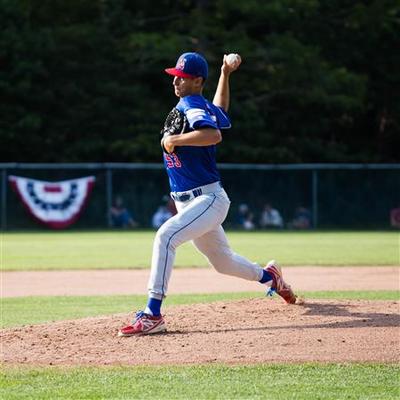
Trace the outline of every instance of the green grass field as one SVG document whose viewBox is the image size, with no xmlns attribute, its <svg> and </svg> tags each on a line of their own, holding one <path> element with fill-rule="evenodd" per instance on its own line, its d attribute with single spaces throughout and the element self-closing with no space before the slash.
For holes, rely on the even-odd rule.
<svg viewBox="0 0 400 400">
<path fill-rule="evenodd" d="M 6 270 L 80 269 L 139 268 L 149 268 L 154 231 L 112 231 L 108 232 L 66 232 L 44 233 L 1 233 L 1 269 Z M 228 232 L 228 238 L 234 251 L 262 264 L 273 257 L 283 265 L 400 265 L 400 234 L 396 232 Z M 206 260 L 188 242 L 177 250 L 176 267 L 205 266 Z"/>
<path fill-rule="evenodd" d="M 290 399 L 303 400 L 399 400 L 399 385 L 398 387 L 400 369 L 398 365 L 366 364 L 327 364 L 278 365 L 233 366 L 215 365 L 193 366 L 86 368 L 10 368 L 0 374 L 0 398 L 11 400 L 18 399 L 50 400 L 59 399 L 184 399 L 241 399 L 286 400 Z"/>
<path fill-rule="evenodd" d="M 9 399 L 224 399 L 294 399 L 305 400 L 400 399 L 400 365 L 382 364 L 307 364 L 265 364 L 236 366 L 216 365 L 149 367 L 41 367 L 3 366 L 0 375 L 0 398 Z M 2 233 L 0 239 L 0 261 L 2 270 L 87 269 L 103 268 L 148 268 L 154 231 L 106 232 Z M 233 250 L 263 264 L 268 258 L 275 258 L 285 265 L 400 265 L 400 236 L 395 232 L 227 232 Z M 133 311 L 144 306 L 146 300 L 145 296 L 109 296 L 49 297 L 1 298 L 1 327 L 9 327 Z M 306 298 L 336 299 L 399 300 L 399 291 L 352 291 L 348 292 L 303 292 Z M 259 292 L 194 295 L 177 295 L 166 298 L 165 306 L 259 297 L 264 294 Z M 176 266 L 206 266 L 205 259 L 188 244 L 178 250 Z"/>
</svg>

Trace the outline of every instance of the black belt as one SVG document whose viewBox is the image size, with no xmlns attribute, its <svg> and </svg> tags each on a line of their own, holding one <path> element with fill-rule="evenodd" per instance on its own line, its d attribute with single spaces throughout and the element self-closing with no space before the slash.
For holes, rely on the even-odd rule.
<svg viewBox="0 0 400 400">
<path fill-rule="evenodd" d="M 183 202 L 185 202 L 191 199 L 193 194 L 193 196 L 194 198 L 200 196 L 202 193 L 202 189 L 201 188 L 197 189 L 193 189 L 195 190 L 185 192 L 184 194 L 178 195 L 171 193 L 171 197 L 176 201 Z"/>
</svg>

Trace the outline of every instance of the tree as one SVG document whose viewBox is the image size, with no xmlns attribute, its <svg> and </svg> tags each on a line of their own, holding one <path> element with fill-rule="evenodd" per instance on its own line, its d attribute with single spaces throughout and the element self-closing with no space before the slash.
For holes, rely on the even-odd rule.
<svg viewBox="0 0 400 400">
<path fill-rule="evenodd" d="M 116 0 L 0 0 L 0 86 L 3 100 L 0 106 L 0 160 L 5 161 L 69 162 L 78 161 L 160 161 L 159 132 L 166 115 L 176 100 L 172 94 L 169 77 L 162 72 L 164 68 L 173 64 L 181 52 L 201 51 L 209 61 L 211 73 L 204 92 L 211 98 L 217 82 L 222 53 L 240 52 L 244 60 L 240 70 L 231 80 L 233 94 L 231 112 L 233 127 L 219 150 L 221 162 L 395 162 L 400 160 L 399 104 L 397 97 L 399 82 L 397 41 L 399 36 L 399 6 L 393 0 L 367 1 L 272 0 L 267 2 L 253 0 L 217 1 L 196 0 L 158 1 L 157 5 Z"/>
</svg>

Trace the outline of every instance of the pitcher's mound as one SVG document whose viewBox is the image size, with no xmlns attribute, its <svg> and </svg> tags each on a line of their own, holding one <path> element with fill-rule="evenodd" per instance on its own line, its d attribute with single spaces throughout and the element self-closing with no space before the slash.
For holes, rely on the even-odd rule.
<svg viewBox="0 0 400 400">
<path fill-rule="evenodd" d="M 125 314 L 58 322 L 46 325 L 37 325 L 1 330 L 2 350 L 1 361 L 7 363 L 22 363 L 42 365 L 99 365 L 114 364 L 133 365 L 156 364 L 241 363 L 289 362 L 319 361 L 324 362 L 366 361 L 383 362 L 399 362 L 399 301 L 363 301 L 307 300 L 301 305 L 287 305 L 280 299 L 257 299 L 173 307 L 167 308 L 165 315 L 168 332 L 160 335 L 123 338 L 116 337 L 118 329 L 127 324 L 132 316 Z"/>
</svg>

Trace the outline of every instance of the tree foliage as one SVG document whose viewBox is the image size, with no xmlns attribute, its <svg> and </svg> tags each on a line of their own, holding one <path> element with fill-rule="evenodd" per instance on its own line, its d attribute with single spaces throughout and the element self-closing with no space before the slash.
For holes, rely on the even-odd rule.
<svg viewBox="0 0 400 400">
<path fill-rule="evenodd" d="M 244 0 L 185 0 L 149 2 L 118 0 L 0 0 L 0 157 L 1 161 L 62 162 L 109 161 L 160 161 L 159 132 L 166 114 L 176 101 L 171 88 L 171 80 L 162 70 L 173 65 L 183 51 L 200 51 L 210 63 L 210 75 L 205 90 L 206 97 L 213 97 L 223 53 L 239 52 L 243 59 L 241 70 L 232 76 L 232 103 L 230 112 L 234 128 L 224 136 L 224 144 L 218 148 L 220 162 L 290 163 L 305 162 L 396 162 L 400 160 L 400 135 L 399 68 L 400 6 L 393 0 L 350 1 L 346 0 L 272 0 L 268 1 Z"/>
</svg>

